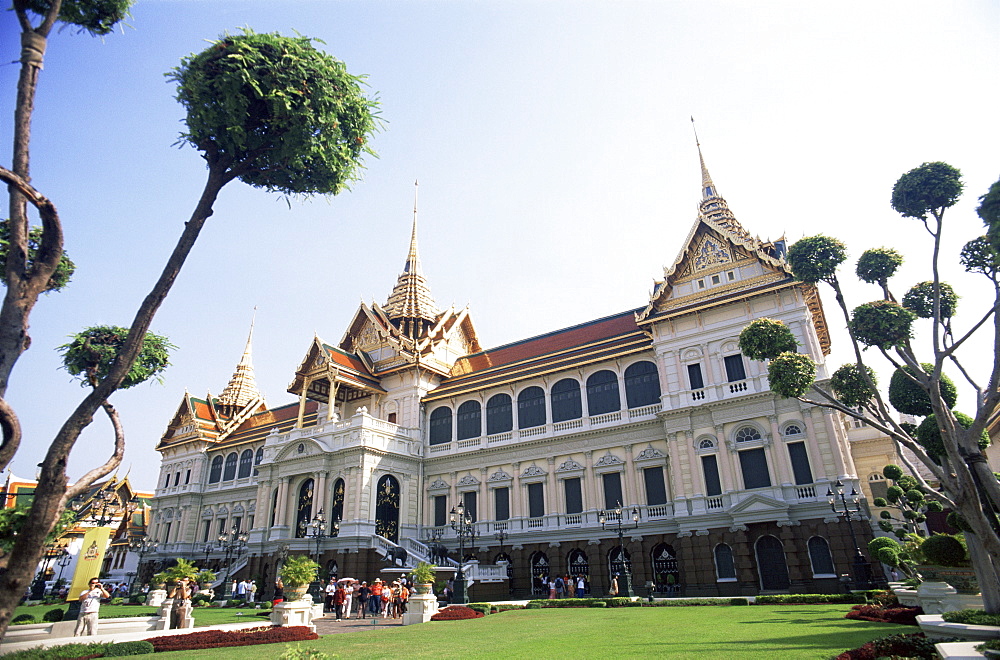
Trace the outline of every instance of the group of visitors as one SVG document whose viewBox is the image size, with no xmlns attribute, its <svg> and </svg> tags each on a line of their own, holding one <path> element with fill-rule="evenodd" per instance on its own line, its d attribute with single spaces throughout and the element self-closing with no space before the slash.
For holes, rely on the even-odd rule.
<svg viewBox="0 0 1000 660">
<path fill-rule="evenodd" d="M 539 579 L 544 587 L 548 589 L 548 599 L 571 598 L 583 598 L 590 592 L 590 588 L 589 582 L 586 576 L 581 574 L 574 576 L 565 573 L 565 575 L 547 576 L 543 576 Z M 617 583 L 616 578 L 613 578 L 612 589 L 613 591 L 612 595 L 617 594 Z"/>
<path fill-rule="evenodd" d="M 244 600 L 248 603 L 254 603 L 256 598 L 257 586 L 255 580 L 245 579 L 244 580 L 235 584 L 235 588 L 232 593 L 236 594 L 236 598 Z"/>
<path fill-rule="evenodd" d="M 371 585 L 364 581 L 331 578 L 325 589 L 324 613 L 335 613 L 336 620 L 350 619 L 353 612 L 357 618 L 377 617 L 400 618 L 405 613 L 410 594 L 411 583 L 404 576 L 389 583 L 377 578 Z"/>
</svg>

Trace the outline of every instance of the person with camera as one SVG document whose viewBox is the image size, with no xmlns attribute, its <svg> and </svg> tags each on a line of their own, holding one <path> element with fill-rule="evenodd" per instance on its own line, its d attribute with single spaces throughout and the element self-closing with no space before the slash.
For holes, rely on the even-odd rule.
<svg viewBox="0 0 1000 660">
<path fill-rule="evenodd" d="M 92 635 L 97 635 L 99 609 L 102 598 L 110 598 L 110 594 L 96 577 L 90 580 L 87 589 L 81 592 L 79 596 L 81 607 L 73 636 Z"/>
</svg>

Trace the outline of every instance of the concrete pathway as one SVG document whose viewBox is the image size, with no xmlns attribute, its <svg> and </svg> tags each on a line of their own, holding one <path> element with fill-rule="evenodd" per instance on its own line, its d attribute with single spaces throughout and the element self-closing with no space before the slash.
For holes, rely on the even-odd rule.
<svg viewBox="0 0 1000 660">
<path fill-rule="evenodd" d="M 384 618 L 368 618 L 360 619 L 354 616 L 349 619 L 336 620 L 333 614 L 328 614 L 321 618 L 314 619 L 313 623 L 316 627 L 316 632 L 320 635 L 325 635 L 352 632 L 358 632 L 364 630 L 378 630 L 402 626 L 402 619 Z"/>
</svg>

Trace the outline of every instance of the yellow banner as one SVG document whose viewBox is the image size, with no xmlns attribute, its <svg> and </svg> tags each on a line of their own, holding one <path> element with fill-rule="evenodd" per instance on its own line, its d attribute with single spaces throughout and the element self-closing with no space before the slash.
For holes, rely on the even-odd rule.
<svg viewBox="0 0 1000 660">
<path fill-rule="evenodd" d="M 78 600 L 81 593 L 87 589 L 90 579 L 99 576 L 112 530 L 110 527 L 94 527 L 87 530 L 83 538 L 83 544 L 76 565 L 66 601 L 73 601 Z"/>
</svg>

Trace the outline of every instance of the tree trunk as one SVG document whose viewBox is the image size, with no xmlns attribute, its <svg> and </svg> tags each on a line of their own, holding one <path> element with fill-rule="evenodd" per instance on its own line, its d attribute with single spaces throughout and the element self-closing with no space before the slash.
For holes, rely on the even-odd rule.
<svg viewBox="0 0 1000 660">
<path fill-rule="evenodd" d="M 972 565 L 975 570 L 984 604 L 984 610 L 989 613 L 1000 613 L 1000 582 L 997 578 L 997 571 L 991 556 L 984 548 L 976 534 L 966 533 L 965 537 L 969 551 Z"/>
<path fill-rule="evenodd" d="M 70 452 L 83 429 L 91 423 L 94 413 L 120 385 L 140 352 L 143 339 L 157 310 L 168 293 L 210 214 L 220 189 L 232 178 L 223 165 L 209 162 L 209 177 L 198 204 L 158 280 L 141 305 L 134 319 L 127 338 L 108 374 L 78 406 L 65 422 L 50 445 L 42 466 L 42 471 L 29 515 L 33 523 L 19 534 L 12 549 L 6 570 L 0 573 L 0 640 L 4 636 L 15 608 L 33 576 L 42 556 L 46 535 L 51 531 L 64 507 L 67 490 L 66 466 Z"/>
</svg>

